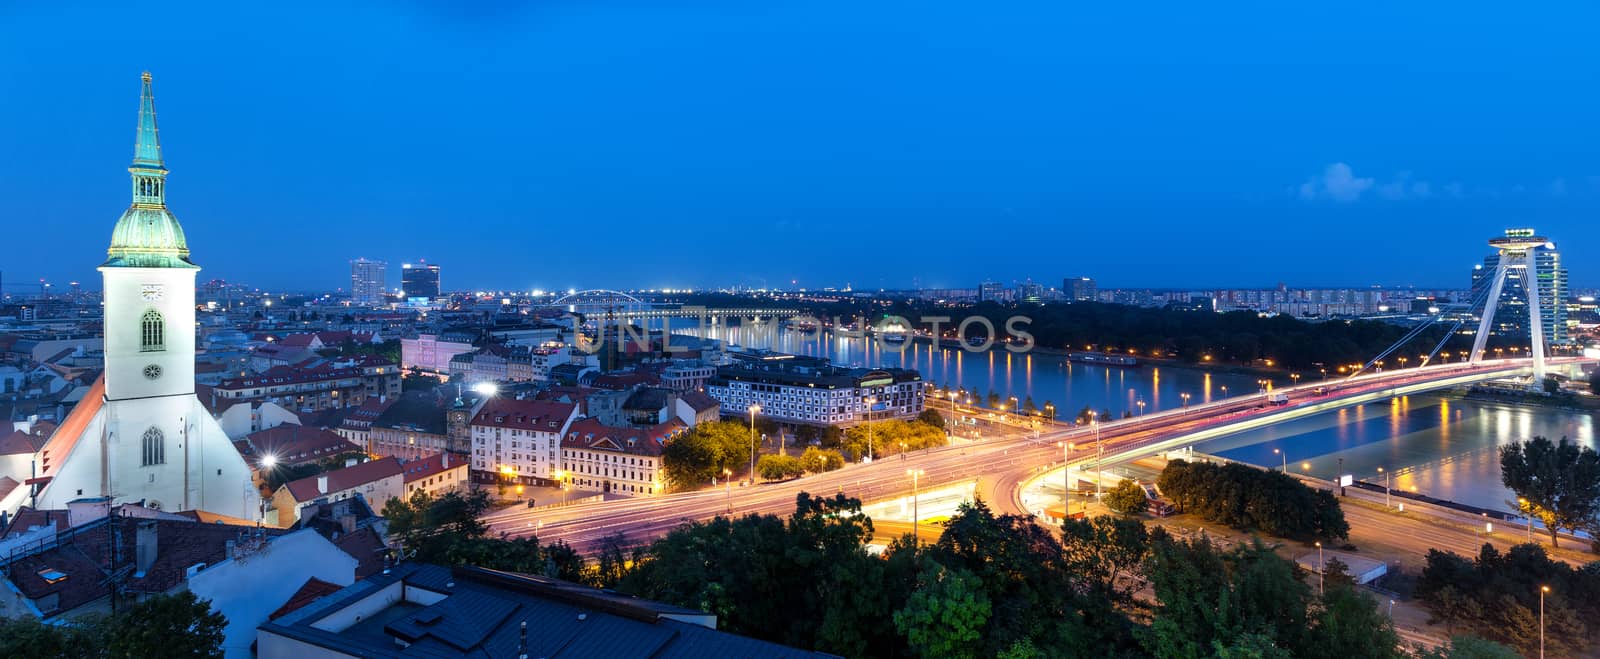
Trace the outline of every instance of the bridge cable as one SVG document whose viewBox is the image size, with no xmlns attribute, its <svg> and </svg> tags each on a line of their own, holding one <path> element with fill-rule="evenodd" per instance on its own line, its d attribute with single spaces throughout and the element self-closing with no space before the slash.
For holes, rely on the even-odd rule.
<svg viewBox="0 0 1600 659">
<path fill-rule="evenodd" d="M 1358 374 L 1368 369 L 1394 352 L 1427 329 L 1436 323 L 1442 323 L 1446 312 L 1442 310 L 1437 314 L 1421 322 L 1400 339 L 1376 356 L 1369 360 L 1348 377 L 1354 377 Z M 1458 319 L 1428 356 L 1424 360 L 1424 364 L 1432 360 L 1465 321 Z M 1487 298 L 1489 288 L 1485 287 L 1469 304 L 1466 311 L 1469 316 Z"/>
</svg>

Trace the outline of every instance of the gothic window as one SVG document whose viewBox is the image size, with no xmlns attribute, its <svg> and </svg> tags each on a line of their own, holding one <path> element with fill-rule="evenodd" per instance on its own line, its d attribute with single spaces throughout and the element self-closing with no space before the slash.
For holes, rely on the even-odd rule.
<svg viewBox="0 0 1600 659">
<path fill-rule="evenodd" d="M 153 309 L 145 312 L 141 319 L 141 332 L 140 351 L 145 352 L 160 351 L 164 350 L 164 328 L 162 315 Z"/>
<path fill-rule="evenodd" d="M 157 428 L 152 426 L 142 435 L 142 455 L 141 466 L 161 465 L 165 463 L 164 456 L 164 434 Z"/>
</svg>

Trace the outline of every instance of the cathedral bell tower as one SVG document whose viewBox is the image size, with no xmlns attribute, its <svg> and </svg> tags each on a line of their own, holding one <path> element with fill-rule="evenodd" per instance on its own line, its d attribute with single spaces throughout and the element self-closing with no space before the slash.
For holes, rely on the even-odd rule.
<svg viewBox="0 0 1600 659">
<path fill-rule="evenodd" d="M 129 169 L 132 180 L 132 204 L 122 215 L 113 232 L 107 259 L 98 269 L 103 274 L 106 399 L 111 401 L 194 394 L 195 279 L 199 268 L 190 261 L 184 231 L 165 204 L 166 169 L 161 153 L 151 75 L 147 72 L 142 75 L 142 90 L 134 158 Z"/>
</svg>

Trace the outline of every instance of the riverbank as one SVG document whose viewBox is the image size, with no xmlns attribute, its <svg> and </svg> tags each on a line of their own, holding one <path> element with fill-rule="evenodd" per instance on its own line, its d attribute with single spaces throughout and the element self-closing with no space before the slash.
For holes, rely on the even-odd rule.
<svg viewBox="0 0 1600 659">
<path fill-rule="evenodd" d="M 1553 394 L 1548 394 L 1537 392 L 1521 392 L 1491 387 L 1474 386 L 1458 394 L 1459 398 L 1472 401 L 1533 406 L 1568 411 L 1593 413 L 1600 412 L 1600 397 L 1564 392 Z"/>
<path fill-rule="evenodd" d="M 1150 366 L 1187 369 L 1207 372 L 1271 377 L 1277 380 L 1290 380 L 1292 371 L 1279 368 L 1271 368 L 1240 364 L 1212 362 L 1189 362 L 1176 359 L 1136 356 L 1140 363 L 1137 367 Z M 977 353 L 997 351 L 1009 351 L 1004 343 L 995 343 L 985 350 L 977 350 L 954 339 L 941 339 L 938 346 L 942 348 L 967 350 Z M 1027 353 L 1038 354 L 1065 358 L 1077 350 L 1051 348 L 1035 344 Z M 934 342 L 932 337 L 916 336 L 914 342 L 930 345 Z"/>
</svg>

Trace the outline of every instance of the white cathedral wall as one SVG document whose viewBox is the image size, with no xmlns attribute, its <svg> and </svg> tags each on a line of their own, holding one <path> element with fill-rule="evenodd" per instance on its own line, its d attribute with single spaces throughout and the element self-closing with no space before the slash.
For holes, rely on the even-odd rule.
<svg viewBox="0 0 1600 659">
<path fill-rule="evenodd" d="M 88 426 L 39 498 L 40 508 L 65 508 L 67 503 L 81 497 L 109 495 L 115 503 L 144 501 L 167 511 L 198 510 L 252 520 L 260 517 L 259 496 L 252 483 L 251 472 L 220 427 L 192 395 L 107 402 Z M 164 463 L 143 466 L 143 436 L 150 427 L 161 431 L 164 443 Z M 106 465 L 104 476 L 109 490 L 102 493 L 102 463 Z"/>
</svg>

